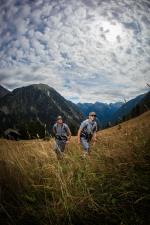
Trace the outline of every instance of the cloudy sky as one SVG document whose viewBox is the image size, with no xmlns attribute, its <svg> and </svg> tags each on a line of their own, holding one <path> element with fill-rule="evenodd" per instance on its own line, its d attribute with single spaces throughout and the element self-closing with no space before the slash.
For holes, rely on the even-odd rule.
<svg viewBox="0 0 150 225">
<path fill-rule="evenodd" d="M 148 90 L 146 83 L 150 83 L 150 4 L 149 0 L 0 0 L 0 84 L 11 90 L 15 88 L 35 83 L 45 83 L 54 88 L 65 97 L 75 102 L 96 102 L 94 101 L 109 102 L 122 101 L 124 98 L 128 100 Z"/>
</svg>

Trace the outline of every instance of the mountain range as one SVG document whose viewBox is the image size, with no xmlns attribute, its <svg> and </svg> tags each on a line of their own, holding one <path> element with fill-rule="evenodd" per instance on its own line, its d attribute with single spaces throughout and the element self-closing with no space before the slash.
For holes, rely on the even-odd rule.
<svg viewBox="0 0 150 225">
<path fill-rule="evenodd" d="M 97 121 L 99 125 L 100 128 L 103 128 L 107 126 L 108 122 L 112 120 L 113 113 L 114 114 L 123 104 L 122 102 L 110 103 L 110 104 L 98 102 L 94 102 L 96 103 L 78 103 L 77 105 L 85 117 L 87 117 L 89 113 L 89 112 L 94 111 L 97 115 Z"/>
<path fill-rule="evenodd" d="M 127 112 L 129 113 L 124 114 L 123 118 L 121 119 L 124 121 L 128 120 L 134 117 L 138 116 L 146 111 L 150 110 L 150 91 L 148 92 L 147 93 L 140 96 L 139 95 L 138 103 L 134 104 L 134 105 L 130 111 Z"/>
<path fill-rule="evenodd" d="M 77 134 L 78 129 L 82 120 L 86 118 L 91 111 L 95 111 L 97 115 L 97 121 L 99 125 L 99 128 L 105 128 L 139 115 L 145 111 L 150 109 L 150 92 L 140 95 L 133 99 L 125 103 L 121 102 L 112 103 L 108 104 L 99 102 L 91 103 L 81 103 L 75 104 L 72 102 L 67 100 L 62 96 L 54 89 L 45 84 L 35 84 L 15 89 L 11 92 L 4 88 L 5 87 L 0 86 L 0 120 L 1 124 L 0 129 L 0 136 L 3 136 L 5 129 L 11 128 L 19 130 L 23 138 L 30 138 L 39 137 L 43 137 L 51 133 L 52 127 L 55 122 L 58 115 L 62 115 L 65 122 L 69 125 L 73 135 Z"/>
<path fill-rule="evenodd" d="M 0 134 L 2 135 L 4 131 L 9 128 L 17 129 L 21 130 L 21 132 L 25 137 L 29 136 L 30 137 L 34 137 L 38 134 L 41 138 L 44 136 L 46 132 L 49 134 L 55 121 L 57 116 L 59 115 L 63 116 L 64 119 L 69 125 L 73 134 L 76 133 L 81 121 L 83 118 L 82 114 L 74 103 L 68 101 L 52 88 L 47 85 L 43 84 L 36 84 L 25 87 L 18 88 L 0 98 L 0 122 L 1 120 Z"/>
<path fill-rule="evenodd" d="M 132 99 L 125 103 L 121 102 L 111 103 L 109 104 L 97 102 L 95 103 L 78 103 L 77 105 L 85 117 L 87 117 L 90 111 L 95 111 L 97 115 L 98 124 L 99 123 L 101 128 L 103 128 L 117 124 L 123 121 L 125 121 L 139 115 L 144 112 L 150 109 L 150 91 L 146 93 L 138 96 L 133 99 Z"/>
<path fill-rule="evenodd" d="M 147 93 L 140 95 L 135 98 L 130 100 L 121 106 L 113 115 L 111 119 L 112 124 L 113 123 L 126 120 L 126 116 L 131 114 L 131 112 L 136 106 L 137 108 L 138 103 L 139 105 L 144 98 L 145 100 L 145 96 L 146 97 L 148 93 Z"/>
</svg>

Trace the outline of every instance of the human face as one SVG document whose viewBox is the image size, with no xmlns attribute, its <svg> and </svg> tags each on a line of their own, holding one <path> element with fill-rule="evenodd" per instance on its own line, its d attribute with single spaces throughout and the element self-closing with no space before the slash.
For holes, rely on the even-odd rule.
<svg viewBox="0 0 150 225">
<path fill-rule="evenodd" d="M 96 119 L 96 114 L 91 115 L 89 117 L 91 121 L 92 119 L 92 121 Z"/>
<path fill-rule="evenodd" d="M 58 119 L 57 122 L 58 124 L 62 124 L 63 122 L 63 120 L 62 119 Z"/>
</svg>

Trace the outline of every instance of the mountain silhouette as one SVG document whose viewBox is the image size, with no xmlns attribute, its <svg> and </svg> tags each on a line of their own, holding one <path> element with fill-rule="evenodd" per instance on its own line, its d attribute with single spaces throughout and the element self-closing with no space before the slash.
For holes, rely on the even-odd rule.
<svg viewBox="0 0 150 225">
<path fill-rule="evenodd" d="M 103 128 L 107 125 L 112 118 L 113 114 L 124 104 L 122 102 L 110 103 L 110 104 L 98 102 L 94 102 L 96 103 L 78 103 L 77 105 L 85 117 L 87 117 L 90 111 L 95 111 L 97 115 L 97 120 L 100 127 Z"/>
<path fill-rule="evenodd" d="M 136 98 L 132 99 L 121 106 L 113 115 L 111 120 L 112 124 L 113 124 L 130 119 L 134 117 L 139 115 L 149 109 L 148 106 L 149 108 L 150 102 L 149 104 L 150 98 L 150 92 L 137 96 Z M 139 107 L 139 111 L 138 109 Z"/>
<path fill-rule="evenodd" d="M 122 120 L 125 121 L 140 115 L 141 114 L 148 110 L 150 110 L 150 90 L 148 93 L 144 94 L 143 98 L 141 99 L 140 100 L 132 109 L 130 112 L 123 116 Z"/>
<path fill-rule="evenodd" d="M 9 128 L 17 129 L 22 132 L 23 136 L 27 138 L 28 137 L 34 137 L 38 135 L 39 137 L 43 137 L 46 133 L 50 134 L 53 124 L 55 123 L 57 115 L 61 115 L 66 123 L 70 126 L 72 133 L 75 134 L 78 128 L 83 117 L 77 106 L 71 102 L 70 102 L 63 97 L 56 91 L 51 87 L 47 85 L 43 84 L 35 84 L 25 87 L 17 88 L 0 99 L 0 119 L 1 123 L 0 134 L 2 135 L 4 131 Z"/>
<path fill-rule="evenodd" d="M 0 85 L 0 98 L 4 97 L 4 96 L 10 92 L 10 91 L 5 88 L 4 87 Z"/>
</svg>

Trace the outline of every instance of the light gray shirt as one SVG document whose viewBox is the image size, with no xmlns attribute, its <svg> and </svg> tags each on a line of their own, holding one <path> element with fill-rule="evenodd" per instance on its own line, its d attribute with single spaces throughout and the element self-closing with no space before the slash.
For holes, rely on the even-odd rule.
<svg viewBox="0 0 150 225">
<path fill-rule="evenodd" d="M 53 129 L 55 136 L 57 136 L 64 137 L 62 136 L 66 137 L 71 133 L 69 128 L 67 124 L 63 123 L 64 124 L 59 124 L 55 123 L 53 127 Z"/>
<path fill-rule="evenodd" d="M 83 121 L 80 126 L 81 131 L 82 129 L 81 133 L 84 134 L 92 134 L 97 131 L 97 122 L 95 121 L 89 121 L 88 119 L 84 121 Z"/>
</svg>

